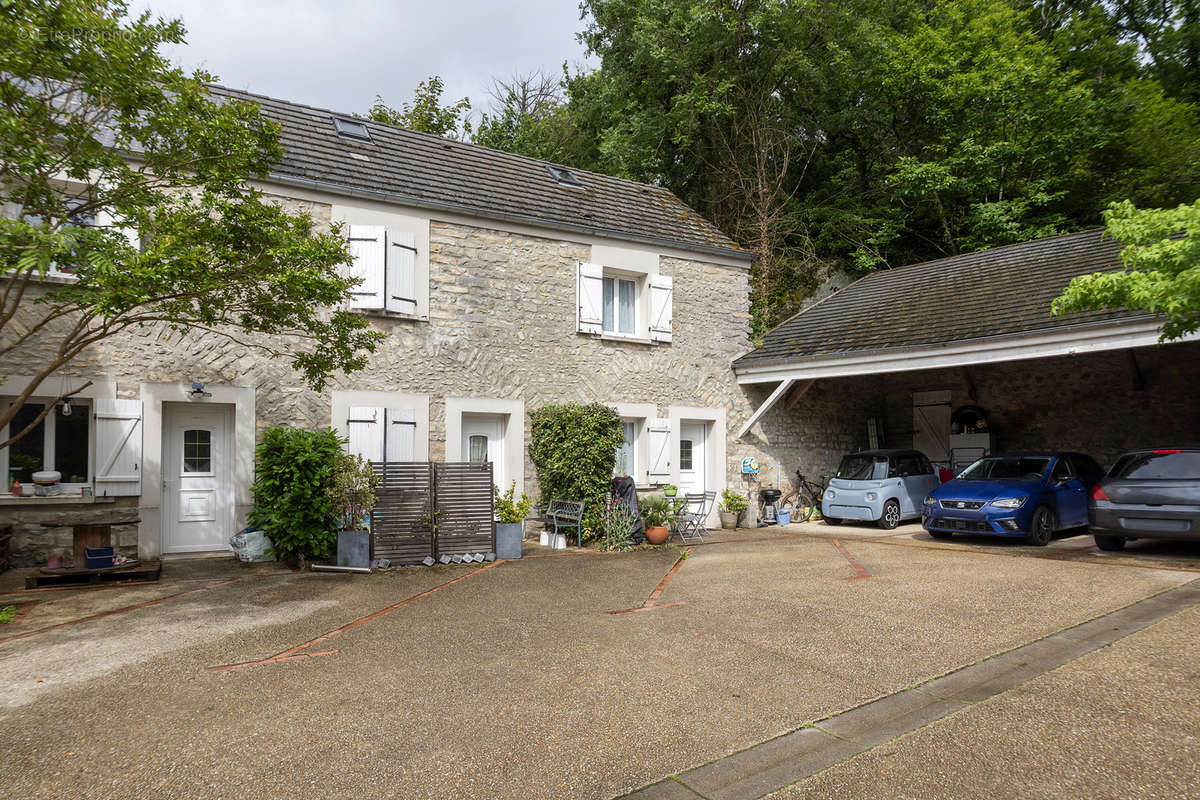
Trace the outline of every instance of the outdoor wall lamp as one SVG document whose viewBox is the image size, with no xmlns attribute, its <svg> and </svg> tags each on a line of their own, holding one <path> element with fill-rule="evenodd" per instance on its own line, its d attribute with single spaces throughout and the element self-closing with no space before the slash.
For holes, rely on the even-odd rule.
<svg viewBox="0 0 1200 800">
<path fill-rule="evenodd" d="M 212 397 L 211 393 L 205 390 L 205 383 L 197 381 L 191 384 L 191 390 L 188 394 L 189 398 L 194 399 L 207 399 Z"/>
</svg>

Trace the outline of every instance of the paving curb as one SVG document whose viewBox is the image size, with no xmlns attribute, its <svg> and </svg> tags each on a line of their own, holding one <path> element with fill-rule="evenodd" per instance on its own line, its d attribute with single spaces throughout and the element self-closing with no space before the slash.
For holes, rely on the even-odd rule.
<svg viewBox="0 0 1200 800">
<path fill-rule="evenodd" d="M 1200 580 L 1194 580 L 1091 620 L 846 711 L 823 719 L 621 796 L 633 800 L 755 800 L 797 782 L 870 749 L 1010 689 L 1149 626 L 1200 602 Z"/>
</svg>

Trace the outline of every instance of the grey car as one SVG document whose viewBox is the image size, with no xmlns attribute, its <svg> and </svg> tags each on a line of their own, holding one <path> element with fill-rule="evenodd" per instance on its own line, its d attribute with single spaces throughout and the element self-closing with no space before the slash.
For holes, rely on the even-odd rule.
<svg viewBox="0 0 1200 800">
<path fill-rule="evenodd" d="M 1182 446 L 1132 451 L 1120 457 L 1104 479 L 1093 488 L 1089 504 L 1089 530 L 1101 550 L 1113 551 L 1122 549 L 1129 539 L 1144 538 L 1200 541 L 1200 446 Z"/>
<path fill-rule="evenodd" d="M 844 519 L 875 522 L 884 529 L 894 529 L 903 519 L 921 517 L 923 498 L 940 483 L 932 465 L 923 453 L 915 450 L 868 450 L 845 456 L 822 497 L 822 515 L 828 524 L 837 525 Z"/>
</svg>

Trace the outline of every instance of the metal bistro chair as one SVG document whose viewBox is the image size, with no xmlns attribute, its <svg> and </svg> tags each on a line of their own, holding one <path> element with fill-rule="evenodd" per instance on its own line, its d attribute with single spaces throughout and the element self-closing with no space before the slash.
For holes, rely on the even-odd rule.
<svg viewBox="0 0 1200 800">
<path fill-rule="evenodd" d="M 684 495 L 681 509 L 677 512 L 673 524 L 674 532 L 678 534 L 684 543 L 702 540 L 705 532 L 704 524 L 707 501 L 706 493 L 690 493 Z"/>
</svg>

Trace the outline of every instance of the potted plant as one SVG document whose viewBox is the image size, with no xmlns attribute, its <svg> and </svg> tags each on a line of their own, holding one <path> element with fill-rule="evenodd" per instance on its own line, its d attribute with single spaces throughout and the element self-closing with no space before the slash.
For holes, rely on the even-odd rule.
<svg viewBox="0 0 1200 800">
<path fill-rule="evenodd" d="M 745 497 L 729 489 L 725 489 L 722 493 L 719 511 L 722 528 L 729 529 L 736 529 L 739 516 L 747 509 L 747 501 Z"/>
<path fill-rule="evenodd" d="M 678 486 L 671 484 L 667 484 L 663 486 L 663 494 L 667 497 L 675 497 L 678 492 Z"/>
<path fill-rule="evenodd" d="M 666 542 L 670 535 L 669 526 L 676 514 L 674 504 L 665 496 L 651 495 L 642 499 L 639 504 L 645 526 L 645 538 L 648 543 L 654 545 L 660 545 Z"/>
<path fill-rule="evenodd" d="M 495 515 L 496 519 L 496 558 L 511 559 L 521 557 L 524 532 L 524 521 L 532 504 L 527 494 L 522 493 L 519 500 L 515 500 L 515 479 L 503 495 L 497 486 L 493 486 Z"/>
<path fill-rule="evenodd" d="M 335 464 L 328 493 L 332 514 L 337 524 L 337 566 L 369 567 L 371 558 L 370 513 L 375 506 L 378 477 L 369 463 L 359 456 L 340 453 Z"/>
</svg>

